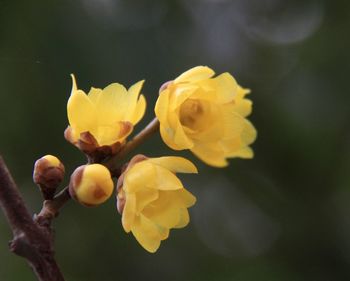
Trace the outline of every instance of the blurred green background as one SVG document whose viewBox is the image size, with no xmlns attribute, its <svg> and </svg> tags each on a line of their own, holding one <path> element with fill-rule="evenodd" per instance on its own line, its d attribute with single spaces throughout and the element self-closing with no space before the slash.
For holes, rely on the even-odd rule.
<svg viewBox="0 0 350 281">
<path fill-rule="evenodd" d="M 159 86 L 193 66 L 208 65 L 218 73 L 227 71 L 233 74 L 242 86 L 251 88 L 254 111 L 250 118 L 258 130 L 258 138 L 253 147 L 257 156 L 252 160 L 233 159 L 225 170 L 206 167 L 188 153 L 179 153 L 193 160 L 201 170 L 199 175 L 182 177 L 187 187 L 197 196 L 198 202 L 191 210 L 191 224 L 183 230 L 174 230 L 156 254 L 149 254 L 140 247 L 132 235 L 124 233 L 112 199 L 102 206 L 90 209 L 82 207 L 74 202 L 69 202 L 55 222 L 57 258 L 68 281 L 156 280 L 269 281 L 335 281 L 350 280 L 350 100 L 349 85 L 350 63 L 350 1 L 290 0 L 208 0 L 156 1 L 114 0 L 8 1 L 0 0 L 0 121 L 1 127 L 0 150 L 33 212 L 41 208 L 41 195 L 31 181 L 33 162 L 48 152 L 60 157 L 70 172 L 85 160 L 79 151 L 64 140 L 63 131 L 67 125 L 66 104 L 71 88 L 70 73 L 75 73 L 80 88 L 89 90 L 90 86 L 103 87 L 113 82 L 119 82 L 127 86 L 146 78 L 144 90 L 149 106 L 146 115 L 136 131 L 151 120 Z M 24 260 L 9 253 L 7 243 L 12 237 L 4 216 L 0 213 L 0 281 L 36 281 Z M 160 141 L 160 136 L 154 136 L 137 151 L 151 156 L 176 155 Z"/>
</svg>

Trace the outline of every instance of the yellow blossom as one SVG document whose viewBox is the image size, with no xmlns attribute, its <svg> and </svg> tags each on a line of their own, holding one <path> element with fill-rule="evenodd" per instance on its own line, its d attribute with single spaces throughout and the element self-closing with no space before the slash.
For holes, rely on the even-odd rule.
<svg viewBox="0 0 350 281">
<path fill-rule="evenodd" d="M 114 184 L 109 171 L 106 167 L 100 164 L 90 164 L 81 166 L 76 169 L 71 176 L 71 179 L 69 185 L 69 189 L 70 195 L 80 203 L 86 206 L 93 206 L 98 205 L 106 201 L 111 195 L 114 188 Z"/>
<path fill-rule="evenodd" d="M 87 131 L 93 138 L 96 146 L 107 146 L 117 143 L 115 142 L 123 143 L 128 135 L 132 132 L 134 125 L 140 121 L 144 114 L 146 106 L 146 102 L 143 95 L 139 95 L 144 81 L 140 81 L 132 86 L 127 90 L 123 85 L 116 83 L 111 84 L 103 89 L 94 88 L 92 87 L 88 94 L 77 88 L 76 82 L 73 74 L 72 76 L 73 84 L 71 94 L 67 106 L 68 119 L 70 124 L 66 133 L 66 138 L 71 142 L 75 144 L 81 139 L 86 138 L 86 136 L 82 137 Z"/>
<path fill-rule="evenodd" d="M 122 207 L 122 223 L 123 227 L 126 232 L 132 232 L 138 242 L 148 251 L 153 253 L 159 248 L 160 242 L 168 237 L 170 228 L 181 228 L 186 226 L 189 222 L 188 208 L 194 204 L 196 200 L 194 196 L 188 191 L 184 187 L 175 174 L 176 172 L 185 173 L 197 173 L 196 167 L 189 161 L 180 157 L 171 157 L 149 158 L 143 157 L 140 162 L 135 161 L 131 161 L 127 169 L 118 182 L 118 210 Z M 134 156 L 136 158 L 141 156 Z"/>
<path fill-rule="evenodd" d="M 251 114 L 252 102 L 244 97 L 250 92 L 242 88 L 229 73 L 224 73 L 214 78 L 214 71 L 208 67 L 198 66 L 187 71 L 161 88 L 155 109 L 156 115 L 160 123 L 160 131 L 163 141 L 174 150 L 189 149 L 200 159 L 210 165 L 218 167 L 222 167 L 228 164 L 226 159 L 235 157 L 252 158 L 253 152 L 249 145 L 256 139 L 256 131 L 252 124 L 245 117 Z"/>
</svg>

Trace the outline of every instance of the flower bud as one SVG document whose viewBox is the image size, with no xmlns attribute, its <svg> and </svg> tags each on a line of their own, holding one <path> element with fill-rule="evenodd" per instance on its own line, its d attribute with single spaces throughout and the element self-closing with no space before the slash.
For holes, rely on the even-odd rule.
<svg viewBox="0 0 350 281">
<path fill-rule="evenodd" d="M 45 200 L 51 200 L 53 197 L 59 184 L 61 183 L 64 177 L 65 170 L 64 166 L 58 158 L 54 156 L 50 155 L 46 155 L 36 161 L 34 167 L 33 176 L 33 180 L 40 188 L 42 193 Z"/>
<path fill-rule="evenodd" d="M 104 202 L 111 196 L 114 186 L 114 184 L 109 171 L 106 167 L 100 164 L 93 164 L 89 165 L 84 165 L 79 167 L 75 170 L 71 176 L 69 187 L 69 192 L 72 198 L 73 198 L 83 205 L 88 206 L 95 206 L 100 204 Z"/>
</svg>

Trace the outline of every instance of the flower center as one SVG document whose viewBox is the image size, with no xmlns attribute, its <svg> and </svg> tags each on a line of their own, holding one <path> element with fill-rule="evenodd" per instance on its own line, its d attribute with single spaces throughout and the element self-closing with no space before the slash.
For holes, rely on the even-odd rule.
<svg viewBox="0 0 350 281">
<path fill-rule="evenodd" d="M 208 105 L 203 101 L 198 100 L 194 99 L 188 99 L 181 105 L 179 113 L 179 118 L 182 125 L 187 127 L 193 130 L 199 130 L 203 129 L 206 125 L 206 120 L 205 116 L 208 110 Z"/>
</svg>

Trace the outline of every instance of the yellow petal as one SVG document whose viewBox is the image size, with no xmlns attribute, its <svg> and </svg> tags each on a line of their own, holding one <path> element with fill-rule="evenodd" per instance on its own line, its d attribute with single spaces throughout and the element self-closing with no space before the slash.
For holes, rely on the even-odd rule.
<svg viewBox="0 0 350 281">
<path fill-rule="evenodd" d="M 160 127 L 160 133 L 163 141 L 171 148 L 175 150 L 181 150 L 182 148 L 175 143 L 174 140 L 174 134 L 175 134 L 174 130 L 170 127 L 163 126 L 161 122 Z"/>
<path fill-rule="evenodd" d="M 235 155 L 237 151 L 241 149 L 244 145 L 242 143 L 240 136 L 237 136 L 237 137 L 230 139 L 222 140 L 220 143 L 223 149 L 226 156 L 227 157 L 234 157 L 231 155 Z"/>
<path fill-rule="evenodd" d="M 243 130 L 241 134 L 241 139 L 243 144 L 248 145 L 252 143 L 256 140 L 257 135 L 257 131 L 249 120 L 245 119 L 244 122 L 244 126 Z"/>
<path fill-rule="evenodd" d="M 247 99 L 245 99 L 235 102 L 234 107 L 235 111 L 241 115 L 241 116 L 245 117 L 251 114 L 252 110 L 252 104 L 251 100 Z"/>
<path fill-rule="evenodd" d="M 248 145 L 255 141 L 256 137 L 256 131 L 252 124 L 248 121 L 249 120 L 244 119 L 244 127 L 240 135 L 235 137 L 235 138 L 223 140 L 221 142 L 222 147 L 224 151 L 226 157 L 230 157 L 230 158 L 234 157 L 247 158 L 251 158 L 255 155 L 254 154 L 252 150 Z"/>
<path fill-rule="evenodd" d="M 132 117 L 129 118 L 131 123 L 132 122 L 134 125 L 136 124 L 141 120 L 144 115 L 146 108 L 146 100 L 144 96 L 142 95 L 141 95 L 134 110 Z"/>
<path fill-rule="evenodd" d="M 163 167 L 175 173 L 177 172 L 180 173 L 198 173 L 197 169 L 193 163 L 186 159 L 182 157 L 175 157 L 169 156 L 167 157 L 151 158 L 146 161 L 148 161 L 152 163 Z"/>
<path fill-rule="evenodd" d="M 168 111 L 169 105 L 169 92 L 170 91 L 166 90 L 161 93 L 160 93 L 155 106 L 155 113 L 157 117 L 160 122 L 160 124 L 166 127 L 168 127 L 169 126 L 168 121 L 168 115 L 169 109 Z"/>
<path fill-rule="evenodd" d="M 160 191 L 158 199 L 144 209 L 143 214 L 156 223 L 156 224 L 166 228 L 172 228 L 179 223 L 180 219 L 180 208 L 184 207 L 182 203 L 176 200 L 176 191 Z"/>
<path fill-rule="evenodd" d="M 79 90 L 73 92 L 68 101 L 67 106 L 68 119 L 70 124 L 74 131 L 78 134 L 85 131 L 89 131 L 96 126 L 96 112 L 95 108 L 84 92 Z"/>
<path fill-rule="evenodd" d="M 128 122 L 115 122 L 114 124 L 106 125 L 107 126 L 101 125 L 97 127 L 93 130 L 91 132 L 94 136 L 98 142 L 100 146 L 113 144 L 119 141 L 121 142 L 125 140 L 128 135 L 132 132 L 133 126 Z"/>
<path fill-rule="evenodd" d="M 229 157 L 237 157 L 246 159 L 250 159 L 254 157 L 254 153 L 252 149 L 251 148 L 247 146 L 240 149 L 229 155 Z"/>
<path fill-rule="evenodd" d="M 167 169 L 162 167 L 162 166 L 155 165 L 154 167 L 156 172 L 156 181 L 157 181 L 156 185 L 159 190 L 175 190 L 183 188 L 181 181 L 177 178 L 175 174 L 171 172 Z"/>
<path fill-rule="evenodd" d="M 72 85 L 71 96 L 73 93 L 74 92 L 78 90 L 76 80 L 74 74 L 69 75 L 71 76 L 72 81 Z"/>
<path fill-rule="evenodd" d="M 183 189 L 177 190 L 175 194 L 177 198 L 181 203 L 183 206 L 187 208 L 193 206 L 196 202 L 196 197 L 192 195 L 189 191 L 184 188 Z"/>
<path fill-rule="evenodd" d="M 204 66 L 197 66 L 185 72 L 179 76 L 174 80 L 174 83 L 193 82 L 211 78 L 215 73 L 213 70 L 208 67 Z"/>
<path fill-rule="evenodd" d="M 189 216 L 189 212 L 188 212 L 187 208 L 180 208 L 179 210 L 180 218 L 178 224 L 173 227 L 176 228 L 182 228 L 186 226 L 186 224 L 187 226 L 190 220 Z"/>
<path fill-rule="evenodd" d="M 244 119 L 241 115 L 236 112 L 232 106 L 223 106 L 222 109 L 221 121 L 224 129 L 224 133 L 222 137 L 222 139 L 231 139 L 240 135 L 243 130 L 245 126 L 246 119 Z"/>
<path fill-rule="evenodd" d="M 191 98 L 194 99 L 202 100 L 211 102 L 216 103 L 218 102 L 217 98 L 216 89 L 216 83 L 213 83 L 212 79 L 208 79 L 208 80 L 201 81 L 199 84 L 199 88 L 191 95 Z"/>
<path fill-rule="evenodd" d="M 123 227 L 126 232 L 130 232 L 130 231 L 135 219 L 136 209 L 136 198 L 134 193 L 128 193 L 126 198 L 125 206 L 124 207 L 122 217 L 122 223 Z"/>
<path fill-rule="evenodd" d="M 152 253 L 156 252 L 156 251 L 159 247 L 160 246 L 161 236 L 157 227 L 153 222 L 141 214 L 140 216 L 136 218 L 133 225 L 131 230 L 136 239 L 140 244 L 143 248 Z"/>
<path fill-rule="evenodd" d="M 103 91 L 100 95 L 97 106 L 98 117 L 98 121 L 99 125 L 106 125 L 118 121 L 125 121 L 127 120 L 122 120 L 121 116 L 123 116 L 125 111 L 126 104 L 125 103 L 127 91 L 123 85 L 116 83 L 112 83 L 103 89 Z"/>
<path fill-rule="evenodd" d="M 190 98 L 193 94 L 198 88 L 198 86 L 197 85 L 189 84 L 182 84 L 184 85 L 180 85 L 177 87 L 175 89 L 172 93 L 170 97 L 170 102 L 169 102 L 171 111 L 172 110 L 174 110 L 182 104 L 186 99 Z"/>
<path fill-rule="evenodd" d="M 137 100 L 142 88 L 145 81 L 146 80 L 142 80 L 132 85 L 128 90 L 128 94 L 129 102 L 131 103 L 135 103 L 136 105 Z"/>
<path fill-rule="evenodd" d="M 123 116 L 123 120 L 127 120 L 135 124 L 142 118 L 145 112 L 146 106 L 146 101 L 143 95 L 139 96 L 140 92 L 144 83 L 144 80 L 143 80 L 136 83 L 130 87 L 126 96 L 125 102 L 124 106 L 126 107 L 125 110 L 125 115 Z"/>
<path fill-rule="evenodd" d="M 222 103 L 227 103 L 233 100 L 235 95 L 237 91 L 238 86 L 236 81 L 233 77 L 233 76 L 228 73 L 224 73 L 211 80 L 216 83 L 216 94 L 217 102 Z"/>
<path fill-rule="evenodd" d="M 242 88 L 242 87 L 238 85 L 237 92 L 233 102 L 233 106 L 235 111 L 244 117 L 249 116 L 252 110 L 252 104 L 251 100 L 247 99 L 245 99 L 245 96 L 250 93 L 250 90 L 248 89 Z"/>
<path fill-rule="evenodd" d="M 134 166 L 129 169 L 125 175 L 123 188 L 125 192 L 132 193 L 136 192 L 145 188 L 151 188 L 156 189 L 156 173 L 154 165 L 153 165 L 145 160 L 145 161 L 140 162 L 135 164 Z"/>
<path fill-rule="evenodd" d="M 158 190 L 151 188 L 142 188 L 144 189 L 139 189 L 136 194 L 137 198 L 136 207 L 137 212 L 141 212 L 144 208 L 146 206 L 158 198 Z"/>
<path fill-rule="evenodd" d="M 91 87 L 91 88 L 88 94 L 88 97 L 92 103 L 93 104 L 96 106 L 100 97 L 101 93 L 102 93 L 102 89 Z"/>
<path fill-rule="evenodd" d="M 226 161 L 224 152 L 223 151 L 218 143 L 196 143 L 194 147 L 191 150 L 196 156 L 209 165 L 216 167 L 224 167 L 228 165 L 227 161 Z"/>
<path fill-rule="evenodd" d="M 182 125 L 178 119 L 177 122 L 175 129 L 174 142 L 179 149 L 189 149 L 193 147 L 193 142 L 186 134 Z"/>
</svg>

